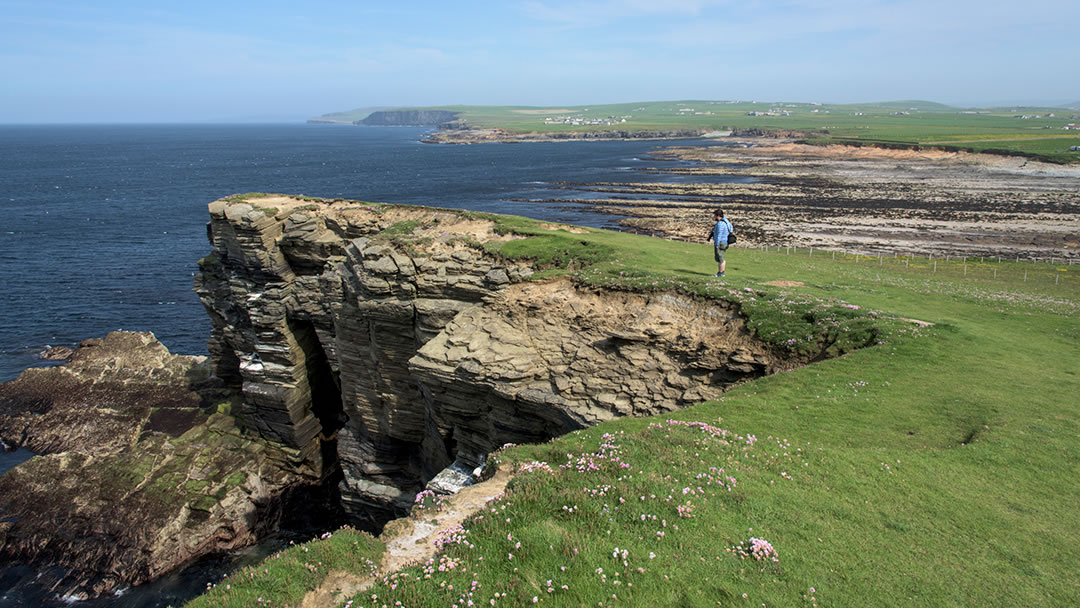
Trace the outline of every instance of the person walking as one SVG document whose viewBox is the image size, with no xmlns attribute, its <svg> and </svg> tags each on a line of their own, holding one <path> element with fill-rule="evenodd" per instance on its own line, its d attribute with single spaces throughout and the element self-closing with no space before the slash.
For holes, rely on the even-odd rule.
<svg viewBox="0 0 1080 608">
<path fill-rule="evenodd" d="M 714 218 L 716 222 L 710 234 L 709 240 L 714 243 L 714 258 L 718 265 L 718 271 L 713 277 L 724 277 L 726 268 L 725 253 L 728 247 L 729 237 L 733 232 L 733 227 L 730 221 L 725 218 L 722 208 L 717 208 L 714 213 Z"/>
</svg>

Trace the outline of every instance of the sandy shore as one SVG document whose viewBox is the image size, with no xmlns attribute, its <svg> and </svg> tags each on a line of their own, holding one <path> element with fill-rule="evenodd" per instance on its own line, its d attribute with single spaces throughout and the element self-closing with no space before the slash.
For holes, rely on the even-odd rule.
<svg viewBox="0 0 1080 608">
<path fill-rule="evenodd" d="M 722 206 L 733 221 L 743 246 L 780 245 L 827 248 L 867 253 L 905 253 L 1033 258 L 1066 258 L 1080 261 L 1080 166 L 1058 166 L 1020 158 L 950 152 L 803 145 L 784 140 L 724 138 L 731 146 L 671 146 L 654 153 L 655 166 L 645 171 L 683 175 L 678 183 L 642 183 L 565 184 L 567 198 L 544 201 L 588 204 L 614 214 L 629 216 L 619 222 L 629 229 L 680 239 L 702 241 L 711 224 L 711 210 Z M 717 184 L 717 176 L 733 176 L 732 181 Z M 693 176 L 702 176 L 702 183 L 695 183 Z"/>
</svg>

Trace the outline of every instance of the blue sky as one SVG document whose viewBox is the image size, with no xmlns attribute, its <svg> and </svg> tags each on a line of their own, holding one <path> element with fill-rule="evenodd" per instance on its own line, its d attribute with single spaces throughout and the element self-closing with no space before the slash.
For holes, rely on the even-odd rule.
<svg viewBox="0 0 1080 608">
<path fill-rule="evenodd" d="M 990 0 L 838 0 L 834 1 L 614 0 L 591 2 L 534 0 L 495 2 L 351 1 L 180 2 L 0 0 L 0 123 L 297 120 L 327 112 L 373 106 L 466 104 L 558 105 L 677 99 L 847 102 L 916 99 L 955 103 L 1080 102 L 1080 2 L 1073 0 L 1003 3 Z"/>
</svg>

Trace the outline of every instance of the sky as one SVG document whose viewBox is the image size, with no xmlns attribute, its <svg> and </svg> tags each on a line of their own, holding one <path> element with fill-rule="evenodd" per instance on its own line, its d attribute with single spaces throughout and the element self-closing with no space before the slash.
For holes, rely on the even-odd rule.
<svg viewBox="0 0 1080 608">
<path fill-rule="evenodd" d="M 0 0 L 0 123 L 298 121 L 324 113 L 364 107 L 463 104 L 548 106 L 690 99 L 843 103 L 917 99 L 960 105 L 1080 103 L 1080 0 L 1049 0 L 1007 3 L 990 0 L 632 0 L 378 1 L 291 1 Z"/>
</svg>

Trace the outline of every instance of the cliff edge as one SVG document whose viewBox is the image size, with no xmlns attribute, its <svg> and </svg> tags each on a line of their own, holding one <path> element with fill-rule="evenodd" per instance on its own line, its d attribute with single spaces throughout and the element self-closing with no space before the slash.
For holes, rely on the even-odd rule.
<svg viewBox="0 0 1080 608">
<path fill-rule="evenodd" d="M 243 392 L 242 421 L 266 438 L 297 450 L 325 475 L 339 466 L 344 475 L 340 488 L 344 504 L 355 518 L 377 522 L 408 512 L 415 494 L 426 487 L 447 491 L 470 483 L 490 452 L 504 444 L 541 441 L 615 417 L 657 414 L 719 395 L 729 384 L 794 366 L 749 332 L 736 304 L 669 293 L 638 294 L 585 287 L 566 279 L 535 281 L 533 263 L 497 255 L 500 245 L 524 237 L 501 229 L 492 218 L 457 211 L 261 195 L 231 197 L 210 204 L 209 236 L 214 250 L 202 263 L 196 289 L 213 321 L 210 349 L 216 375 Z M 569 234 L 555 225 L 537 229 Z"/>
</svg>

